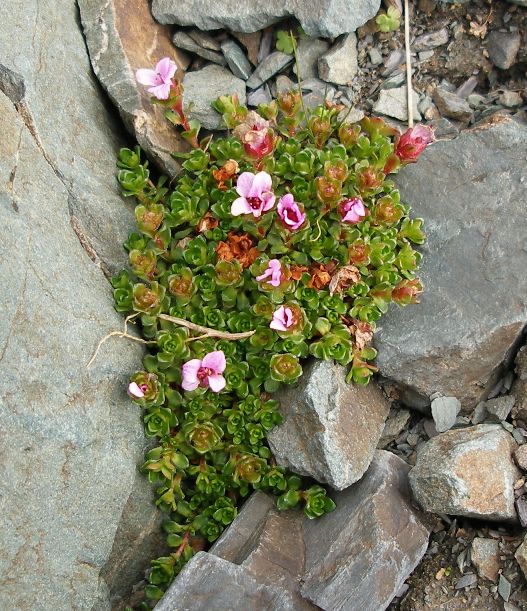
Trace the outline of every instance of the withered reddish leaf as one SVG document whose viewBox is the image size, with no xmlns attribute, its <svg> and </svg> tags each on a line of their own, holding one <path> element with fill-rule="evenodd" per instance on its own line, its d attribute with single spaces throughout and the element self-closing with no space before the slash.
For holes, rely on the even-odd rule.
<svg viewBox="0 0 527 611">
<path fill-rule="evenodd" d="M 229 232 L 227 242 L 219 242 L 216 251 L 218 259 L 229 261 L 236 258 L 241 264 L 243 268 L 249 267 L 255 260 L 258 256 L 258 250 L 253 246 L 253 242 L 251 238 L 248 234 L 237 234 L 233 232 Z"/>
<path fill-rule="evenodd" d="M 219 220 L 215 217 L 208 211 L 207 211 L 197 224 L 196 228 L 199 233 L 216 228 L 219 224 Z"/>
<path fill-rule="evenodd" d="M 353 324 L 348 327 L 352 335 L 354 336 L 355 344 L 358 350 L 361 350 L 368 345 L 371 341 L 373 337 L 373 329 L 370 323 L 356 319 L 353 319 Z"/>
<path fill-rule="evenodd" d="M 318 290 L 322 289 L 329 284 L 331 279 L 331 275 L 327 268 L 324 264 L 319 264 L 313 263 L 309 269 L 309 273 L 311 274 L 311 278 L 308 284 L 308 288 L 314 288 Z"/>
</svg>

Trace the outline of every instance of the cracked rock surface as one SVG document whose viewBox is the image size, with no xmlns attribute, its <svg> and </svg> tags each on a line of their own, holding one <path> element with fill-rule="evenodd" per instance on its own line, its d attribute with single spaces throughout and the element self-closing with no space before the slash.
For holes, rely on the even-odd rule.
<svg viewBox="0 0 527 611">
<path fill-rule="evenodd" d="M 122 318 L 113 310 L 110 284 L 106 276 L 120 268 L 125 260 L 121 245 L 133 223 L 133 215 L 117 192 L 114 174 L 116 150 L 124 138 L 104 103 L 91 70 L 74 3 L 32 1 L 14 9 L 7 3 L 0 4 L 0 130 L 3 138 L 0 160 L 0 204 L 2 208 L 2 239 L 0 243 L 1 320 L 0 327 L 0 428 L 2 539 L 0 570 L 0 608 L 22 611 L 88 609 L 111 609 L 110 599 L 118 594 L 120 575 L 139 570 L 138 546 L 152 554 L 151 532 L 157 533 L 157 516 L 148 502 L 152 495 L 148 485 L 135 471 L 146 446 L 139 414 L 130 404 L 123 390 L 129 373 L 139 366 L 142 350 L 133 344 L 107 343 L 90 369 L 85 366 L 102 335 L 122 327 Z M 123 540 L 134 561 L 121 552 Z"/>
</svg>

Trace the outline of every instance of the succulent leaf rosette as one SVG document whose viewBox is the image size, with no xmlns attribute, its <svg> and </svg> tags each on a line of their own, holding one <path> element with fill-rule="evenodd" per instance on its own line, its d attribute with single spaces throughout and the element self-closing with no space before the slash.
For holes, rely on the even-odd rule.
<svg viewBox="0 0 527 611">
<path fill-rule="evenodd" d="M 157 505 L 167 513 L 167 542 L 174 552 L 153 562 L 146 593 L 153 604 L 191 555 L 213 541 L 234 518 L 240 503 L 255 488 L 275 493 L 279 510 L 302 506 L 308 518 L 317 518 L 335 507 L 322 486 L 305 487 L 301 479 L 276 464 L 266 443 L 266 433 L 282 421 L 277 402 L 270 397 L 283 384 L 294 384 L 302 374 L 302 360 L 309 356 L 334 360 L 349 368 L 348 382 L 367 384 L 374 372 L 375 349 L 371 347 L 377 321 L 393 302 L 401 306 L 416 303 L 423 288 L 416 274 L 422 255 L 413 247 L 425 242 L 421 219 L 412 218 L 390 175 L 416 159 L 433 138 L 431 129 L 419 125 L 402 134 L 375 117 L 348 124 L 344 107 L 329 103 L 304 112 L 299 91 L 281 94 L 277 100 L 249 112 L 235 97 L 222 96 L 215 104 L 232 136 L 199 140 L 199 125 L 186 117 L 175 64 L 165 57 L 153 70 L 140 70 L 137 75 L 192 147 L 182 158 L 182 172 L 166 187 L 166 178 L 154 183 L 139 149 L 122 149 L 118 162 L 120 183 L 124 196 L 135 197 L 137 229 L 125 243 L 131 266 L 113 279 L 116 310 L 135 317 L 149 343 L 142 370 L 132 376 L 127 393 L 143 409 L 147 435 L 158 437 L 158 446 L 148 452 L 143 470 L 157 487 Z"/>
</svg>

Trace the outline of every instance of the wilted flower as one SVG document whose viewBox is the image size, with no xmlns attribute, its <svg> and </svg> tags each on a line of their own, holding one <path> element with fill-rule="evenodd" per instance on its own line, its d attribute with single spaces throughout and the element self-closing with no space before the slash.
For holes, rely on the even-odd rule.
<svg viewBox="0 0 527 611">
<path fill-rule="evenodd" d="M 272 184 L 271 176 L 266 172 L 263 171 L 256 174 L 249 172 L 243 172 L 238 178 L 236 188 L 237 193 L 241 196 L 232 203 L 231 210 L 231 214 L 235 216 L 252 213 L 255 218 L 259 218 L 263 213 L 269 210 L 273 207 L 275 200 L 275 195 L 271 192 Z"/>
<path fill-rule="evenodd" d="M 288 193 L 281 198 L 277 206 L 277 212 L 284 226 L 288 228 L 290 231 L 294 231 L 301 227 L 305 220 L 305 215 L 301 210 L 297 203 L 295 202 L 292 194 Z"/>
<path fill-rule="evenodd" d="M 324 176 L 320 176 L 315 179 L 318 200 L 325 204 L 334 204 L 340 199 L 342 186 L 340 181 Z"/>
<path fill-rule="evenodd" d="M 342 221 L 346 223 L 357 223 L 364 219 L 366 215 L 366 209 L 361 198 L 355 197 L 356 198 L 347 199 L 342 201 L 339 206 L 340 212 L 342 216 Z"/>
<path fill-rule="evenodd" d="M 271 259 L 268 263 L 268 267 L 262 275 L 256 277 L 256 280 L 259 281 L 266 280 L 270 284 L 275 287 L 278 287 L 282 281 L 283 275 L 280 262 L 278 259 Z M 265 279 L 271 278 L 268 280 Z"/>
<path fill-rule="evenodd" d="M 198 359 L 193 359 L 184 364 L 182 368 L 182 386 L 184 390 L 191 391 L 196 389 L 200 386 L 204 387 L 208 387 L 214 392 L 219 392 L 225 387 L 226 383 L 225 378 L 221 374 L 225 371 L 226 365 L 225 354 L 221 350 L 208 353 L 202 360 Z"/>
<path fill-rule="evenodd" d="M 420 281 L 417 279 L 412 280 L 404 279 L 396 285 L 392 292 L 392 300 L 401 305 L 407 305 L 411 303 L 419 303 L 417 296 L 423 292 L 423 287 Z"/>
<path fill-rule="evenodd" d="M 279 331 L 286 331 L 295 324 L 295 319 L 291 308 L 280 306 L 273 314 L 272 320 L 270 324 L 270 328 Z"/>
<path fill-rule="evenodd" d="M 172 79 L 176 73 L 177 67 L 174 61 L 166 56 L 157 63 L 154 70 L 150 69 L 140 69 L 136 71 L 136 80 L 141 84 L 149 87 L 147 91 L 160 100 L 166 100 L 170 94 L 170 90 L 173 85 Z"/>
<path fill-rule="evenodd" d="M 254 111 L 250 111 L 243 122 L 234 129 L 234 136 L 238 138 L 242 143 L 247 154 L 257 159 L 261 159 L 272 151 L 275 143 L 274 132 L 269 126 L 269 122 L 267 121 Z"/>
<path fill-rule="evenodd" d="M 430 127 L 418 124 L 406 131 L 399 139 L 396 144 L 395 153 L 400 160 L 407 163 L 415 162 L 419 156 L 427 146 L 435 140 L 433 131 Z"/>
</svg>

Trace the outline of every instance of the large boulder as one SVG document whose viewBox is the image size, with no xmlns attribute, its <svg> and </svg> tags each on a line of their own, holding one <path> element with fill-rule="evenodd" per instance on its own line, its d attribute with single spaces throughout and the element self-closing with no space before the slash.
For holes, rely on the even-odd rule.
<svg viewBox="0 0 527 611">
<path fill-rule="evenodd" d="M 172 44 L 170 28 L 160 25 L 153 20 L 148 4 L 143 0 L 78 0 L 85 38 L 94 72 L 111 99 L 117 107 L 127 128 L 147 154 L 166 172 L 172 174 L 178 171 L 179 165 L 171 155 L 173 151 L 186 150 L 187 146 L 177 133 L 177 129 L 165 119 L 162 107 L 151 103 L 151 97 L 146 88 L 135 81 L 135 71 L 140 68 L 153 68 L 160 59 L 167 56 L 173 59 L 178 65 L 176 77 L 182 79 L 190 59 Z"/>
<path fill-rule="evenodd" d="M 524 225 L 517 220 L 524 218 L 524 204 L 527 199 L 527 182 L 525 178 L 525 159 L 527 155 L 527 126 L 501 116 L 485 125 L 464 132 L 455 140 L 437 142 L 423 153 L 418 163 L 403 170 L 397 180 L 403 201 L 411 204 L 414 214 L 424 218 L 428 239 L 422 250 L 424 255 L 420 274 L 425 286 L 420 305 L 393 309 L 380 322 L 376 343 L 379 353 L 377 363 L 383 375 L 398 381 L 411 404 L 420 398 L 426 400 L 434 393 L 457 397 L 466 411 L 474 407 L 496 381 L 501 366 L 515 346 L 527 319 L 527 253 L 524 242 Z"/>
<path fill-rule="evenodd" d="M 517 521 L 517 516 L 514 503 L 515 499 L 514 488 L 521 475 L 514 463 L 512 455 L 517 446 L 512 436 L 499 425 L 489 424 L 481 425 L 453 430 L 436 436 L 423 445 L 418 451 L 415 467 L 411 470 L 409 478 L 414 496 L 420 505 L 427 511 L 440 514 L 449 514 L 496 521 Z"/>
<path fill-rule="evenodd" d="M 158 520 L 148 483 L 136 475 L 145 444 L 140 414 L 123 392 L 129 374 L 139 366 L 142 351 L 137 345 L 115 341 L 106 343 L 92 368 L 85 366 L 102 335 L 122 327 L 122 318 L 113 311 L 111 288 L 106 277 L 126 262 L 121 244 L 133 226 L 133 214 L 118 193 L 114 174 L 116 154 L 124 133 L 101 99 L 101 92 L 91 70 L 74 3 L 31 0 L 20 5 L 0 4 L 0 127 L 3 153 L 0 157 L 0 201 L 3 209 L 0 249 L 0 279 L 2 283 L 0 337 L 0 429 L 2 538 L 0 608 L 24 611 L 90 609 L 96 604 L 109 610 L 111 597 L 139 578 L 147 563 L 145 556 L 125 585 L 109 556 L 123 538 L 140 559 Z M 137 529 L 133 500 L 143 496 L 141 529 Z"/>
<path fill-rule="evenodd" d="M 304 367 L 304 373 L 297 385 L 282 391 L 278 397 L 284 422 L 269 433 L 268 441 L 278 463 L 300 474 L 309 476 L 326 483 L 338 490 L 342 490 L 361 478 L 369 466 L 383 431 L 390 407 L 380 388 L 373 382 L 364 387 L 345 383 L 345 368 L 329 360 L 313 360 Z"/>
<path fill-rule="evenodd" d="M 255 32 L 290 16 L 296 17 L 304 31 L 310 36 L 319 36 L 333 38 L 343 33 L 354 31 L 376 15 L 381 0 L 320 0 L 315 3 L 304 0 L 246 0 L 242 3 L 237 0 L 224 0 L 220 2 L 213 0 L 153 0 L 152 11 L 155 18 L 162 24 L 194 25 L 203 30 L 211 30 L 225 28 L 238 32 Z"/>
</svg>

